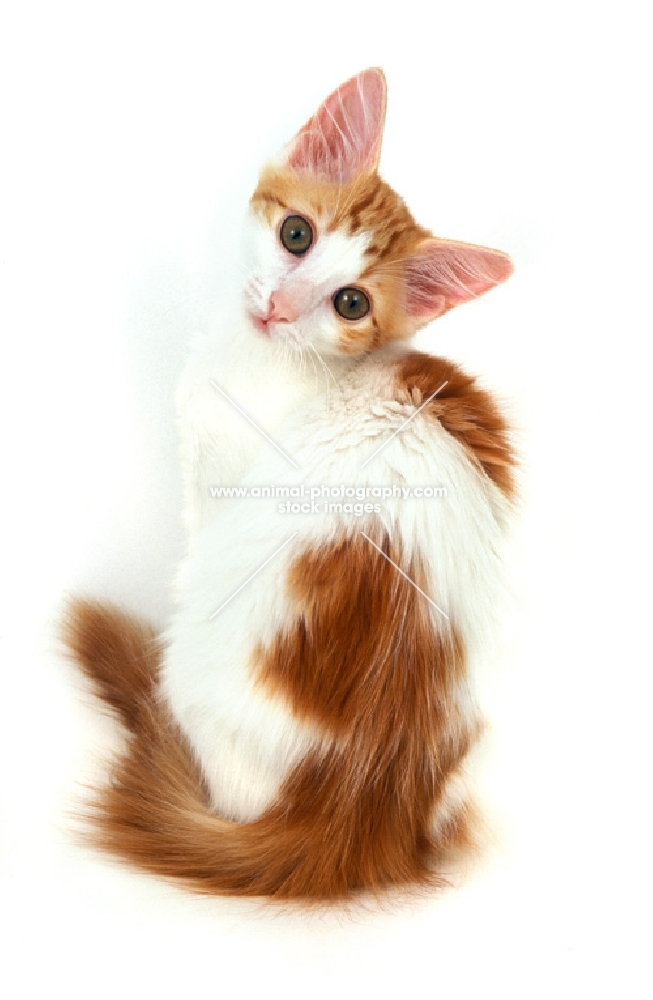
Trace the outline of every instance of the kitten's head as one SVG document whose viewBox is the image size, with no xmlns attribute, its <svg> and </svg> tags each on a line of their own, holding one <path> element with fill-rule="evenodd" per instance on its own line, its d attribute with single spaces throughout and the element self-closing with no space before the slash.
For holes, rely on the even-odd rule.
<svg viewBox="0 0 653 1000">
<path fill-rule="evenodd" d="M 402 200 L 377 174 L 386 102 L 385 78 L 379 69 L 370 69 L 349 80 L 330 95 L 292 141 L 280 161 L 265 167 L 251 201 L 250 279 L 245 294 L 248 313 L 258 334 L 299 347 L 309 343 L 321 352 L 353 355 L 374 349 L 392 340 L 409 337 L 419 328 L 456 305 L 480 295 L 508 277 L 512 269 L 509 257 L 496 250 L 435 238 L 415 221 Z"/>
</svg>

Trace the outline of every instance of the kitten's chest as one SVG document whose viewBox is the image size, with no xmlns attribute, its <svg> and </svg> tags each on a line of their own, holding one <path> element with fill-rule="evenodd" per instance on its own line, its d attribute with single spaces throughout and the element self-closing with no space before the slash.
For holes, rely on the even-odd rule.
<svg viewBox="0 0 653 1000">
<path fill-rule="evenodd" d="M 246 473 L 258 452 L 268 452 L 276 458 L 281 469 L 295 463 L 289 451 L 289 444 L 285 442 L 283 429 L 301 410 L 306 401 L 311 398 L 310 387 L 293 371 L 271 369 L 264 364 L 254 363 L 245 368 L 225 364 L 217 378 L 211 380 L 214 391 L 214 407 L 212 415 L 212 429 L 216 439 L 224 442 L 223 468 L 226 473 L 231 466 L 234 473 Z"/>
<path fill-rule="evenodd" d="M 289 415 L 300 412 L 304 402 L 311 397 L 311 385 L 297 365 L 285 364 L 274 356 L 269 344 L 259 343 L 250 335 L 198 350 L 189 360 L 180 385 L 177 399 L 183 471 L 187 502 L 186 519 L 192 534 L 209 520 L 222 504 L 215 497 L 215 488 L 238 486 L 260 452 L 273 454 L 280 471 L 294 464 L 280 427 L 288 422 Z"/>
<path fill-rule="evenodd" d="M 276 363 L 269 346 L 257 343 L 254 338 L 241 336 L 196 352 L 189 360 L 179 389 L 178 406 L 182 427 L 197 439 L 197 447 L 206 452 L 212 451 L 212 444 L 229 441 L 232 449 L 237 453 L 240 445 L 250 446 L 269 437 L 282 419 L 308 395 L 308 387 L 295 366 Z"/>
</svg>

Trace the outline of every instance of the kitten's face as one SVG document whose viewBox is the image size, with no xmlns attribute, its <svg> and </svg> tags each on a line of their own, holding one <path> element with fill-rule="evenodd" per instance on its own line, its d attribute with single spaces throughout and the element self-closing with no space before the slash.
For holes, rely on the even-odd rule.
<svg viewBox="0 0 653 1000">
<path fill-rule="evenodd" d="M 245 291 L 246 307 L 256 330 L 262 335 L 298 348 L 309 345 L 326 354 L 357 354 L 378 347 L 387 340 L 411 335 L 420 323 L 410 320 L 405 308 L 400 260 L 409 255 L 426 232 L 416 226 L 402 200 L 375 174 L 344 185 L 320 183 L 282 169 L 265 170 L 251 202 L 248 237 L 250 279 Z"/>
<path fill-rule="evenodd" d="M 508 256 L 487 248 L 433 238 L 428 231 L 417 225 L 402 200 L 377 174 L 385 107 L 385 80 L 380 70 L 370 69 L 349 80 L 330 95 L 292 141 L 281 162 L 264 170 L 250 204 L 248 278 L 244 302 L 255 335 L 297 348 L 312 347 L 321 353 L 355 355 L 378 348 L 389 341 L 411 336 L 417 329 L 456 305 L 482 294 L 512 273 Z"/>
</svg>

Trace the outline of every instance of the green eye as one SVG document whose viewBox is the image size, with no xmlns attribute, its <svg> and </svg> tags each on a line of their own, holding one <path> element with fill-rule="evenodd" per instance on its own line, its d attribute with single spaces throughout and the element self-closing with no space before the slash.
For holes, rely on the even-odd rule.
<svg viewBox="0 0 653 1000">
<path fill-rule="evenodd" d="M 302 255 L 309 249 L 313 241 L 313 231 L 309 222 L 304 218 L 298 215 L 291 215 L 283 222 L 280 232 L 280 238 L 282 243 L 286 250 L 295 255 Z"/>
<path fill-rule="evenodd" d="M 366 316 L 370 309 L 370 303 L 368 298 L 362 290 L 352 287 L 347 287 L 338 291 L 335 295 L 333 301 L 335 309 L 340 316 L 347 320 L 358 320 Z"/>
</svg>

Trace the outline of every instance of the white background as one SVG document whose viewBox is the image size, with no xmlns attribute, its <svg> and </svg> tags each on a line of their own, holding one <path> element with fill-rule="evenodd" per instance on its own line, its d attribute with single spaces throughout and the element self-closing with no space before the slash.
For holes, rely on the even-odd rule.
<svg viewBox="0 0 653 1000">
<path fill-rule="evenodd" d="M 478 2 L 320 3 L 72 3 L 6 4 L 0 25 L 1 181 L 0 243 L 3 556 L 1 715 L 2 993 L 7 997 L 371 996 L 514 997 L 649 996 L 650 902 L 650 560 L 648 544 L 650 269 L 650 56 L 643 4 Z M 169 606 L 169 585 L 182 544 L 172 395 L 190 334 L 206 327 L 220 282 L 239 280 L 227 263 L 234 224 L 263 160 L 292 135 L 333 87 L 368 64 L 385 68 L 390 92 L 381 172 L 436 234 L 497 246 L 513 254 L 517 273 L 503 288 L 432 325 L 423 345 L 463 363 L 504 398 L 517 428 L 524 464 L 522 508 L 513 540 L 516 600 L 492 709 L 495 743 L 486 787 L 500 832 L 489 861 L 456 892 L 347 913 L 271 910 L 258 903 L 197 898 L 79 849 L 71 840 L 67 812 L 116 734 L 57 651 L 52 629 L 65 591 L 105 594 L 162 622 Z"/>
</svg>

